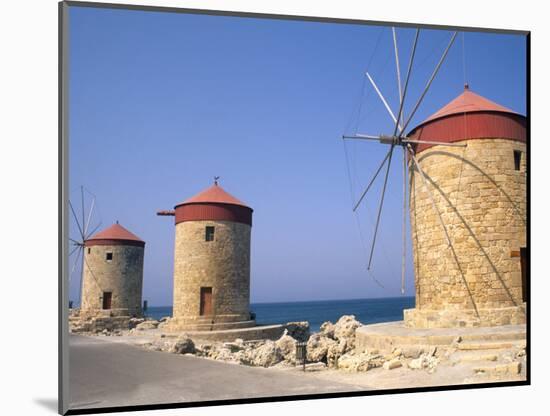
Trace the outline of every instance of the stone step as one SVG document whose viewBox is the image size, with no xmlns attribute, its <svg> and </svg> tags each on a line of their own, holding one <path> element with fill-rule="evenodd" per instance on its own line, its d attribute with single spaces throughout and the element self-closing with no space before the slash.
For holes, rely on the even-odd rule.
<svg viewBox="0 0 550 416">
<path fill-rule="evenodd" d="M 499 364 L 492 366 L 483 366 L 473 368 L 474 373 L 482 375 L 497 376 L 512 376 L 520 374 L 521 370 L 521 363 L 516 361 L 511 363 L 503 364 Z"/>
<path fill-rule="evenodd" d="M 471 341 L 461 342 L 457 344 L 457 350 L 497 350 L 502 349 L 521 348 L 525 348 L 525 340 L 518 340 L 516 341 L 481 341 L 473 342 Z"/>
<path fill-rule="evenodd" d="M 498 354 L 473 354 L 469 353 L 464 355 L 459 355 L 458 357 L 454 357 L 453 361 L 456 363 L 468 363 L 483 362 L 487 361 L 494 362 L 498 360 Z"/>
<path fill-rule="evenodd" d="M 446 348 L 454 349 L 459 344 L 480 344 L 484 342 L 489 342 L 505 349 L 505 344 L 511 344 L 515 347 L 517 342 L 524 342 L 526 338 L 526 325 L 510 325 L 495 327 L 458 328 L 414 328 L 406 327 L 402 321 L 365 325 L 357 329 L 355 343 L 356 351 L 360 353 L 366 350 L 378 349 L 380 351 L 392 351 L 396 348 L 426 349 L 427 346 L 436 346 L 440 353 Z M 463 350 L 477 348 L 476 347 L 463 346 Z M 482 350 L 492 345 L 477 346 Z"/>
<path fill-rule="evenodd" d="M 507 341 L 524 340 L 526 337 L 526 331 L 511 331 L 509 332 L 499 332 L 484 334 L 465 334 L 461 336 L 464 341 L 476 341 L 480 340 L 495 341 Z"/>
</svg>

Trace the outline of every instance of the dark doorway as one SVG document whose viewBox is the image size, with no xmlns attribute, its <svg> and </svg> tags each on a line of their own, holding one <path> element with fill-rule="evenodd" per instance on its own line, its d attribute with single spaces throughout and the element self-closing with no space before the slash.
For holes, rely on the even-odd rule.
<svg viewBox="0 0 550 416">
<path fill-rule="evenodd" d="M 201 287 L 200 292 L 200 315 L 212 315 L 212 288 L 210 287 Z"/>
<path fill-rule="evenodd" d="M 525 247 L 520 249 L 521 272 L 522 286 L 522 298 L 523 302 L 527 302 L 528 294 L 528 286 L 529 268 L 528 255 L 527 248 Z"/>
<path fill-rule="evenodd" d="M 102 308 L 105 309 L 111 309 L 112 297 L 112 292 L 103 292 L 103 304 Z"/>
</svg>

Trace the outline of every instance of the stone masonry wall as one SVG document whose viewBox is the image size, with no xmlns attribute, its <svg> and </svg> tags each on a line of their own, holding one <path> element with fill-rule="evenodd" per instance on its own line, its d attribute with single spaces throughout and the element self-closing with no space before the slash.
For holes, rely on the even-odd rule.
<svg viewBox="0 0 550 416">
<path fill-rule="evenodd" d="M 462 142 L 467 144 L 466 148 L 434 146 L 418 154 L 417 158 L 426 176 L 437 206 L 447 227 L 454 250 L 449 247 L 445 235 L 422 180 L 411 161 L 411 174 L 410 211 L 416 284 L 416 308 L 405 312 L 406 325 L 417 327 L 440 327 L 494 325 L 526 322 L 523 303 L 520 258 L 511 253 L 526 246 L 526 147 L 524 143 L 503 139 L 476 139 Z M 522 154 L 520 170 L 515 170 L 513 150 L 520 150 Z"/>
<path fill-rule="evenodd" d="M 173 318 L 169 326 L 174 329 L 197 328 L 202 324 L 212 324 L 221 329 L 220 323 L 231 323 L 250 321 L 249 307 L 250 287 L 250 249 L 251 227 L 246 224 L 227 221 L 187 221 L 176 224 L 175 250 Z M 200 287 L 212 287 L 212 306 L 213 314 L 209 316 L 200 316 Z M 205 226 L 215 226 L 214 241 L 205 241 Z"/>
<path fill-rule="evenodd" d="M 126 315 L 131 316 L 141 316 L 141 310 L 143 274 L 144 248 L 135 246 L 111 245 L 98 245 L 83 248 L 85 256 L 82 293 L 82 305 L 81 310 L 83 314 L 94 314 L 102 311 L 103 301 L 103 292 L 112 292 L 112 297 L 110 314 L 116 316 Z M 111 261 L 106 260 L 106 252 L 114 253 Z"/>
</svg>

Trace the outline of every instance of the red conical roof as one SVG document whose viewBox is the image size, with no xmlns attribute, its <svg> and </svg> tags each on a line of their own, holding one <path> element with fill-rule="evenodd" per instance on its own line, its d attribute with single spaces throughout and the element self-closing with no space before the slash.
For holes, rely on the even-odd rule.
<svg viewBox="0 0 550 416">
<path fill-rule="evenodd" d="M 464 140 L 493 138 L 498 139 L 508 139 L 526 142 L 526 117 L 475 93 L 469 90 L 466 84 L 464 91 L 457 97 L 410 131 L 406 137 L 415 140 L 453 143 Z M 417 153 L 427 149 L 435 145 L 428 143 L 421 143 L 413 146 Z"/>
<path fill-rule="evenodd" d="M 515 112 L 486 98 L 483 97 L 469 90 L 469 87 L 466 85 L 463 93 L 454 99 L 427 119 L 423 123 L 454 114 L 459 114 L 482 111 L 490 111 L 516 114 Z"/>
<path fill-rule="evenodd" d="M 111 226 L 95 234 L 86 240 L 86 245 L 103 244 L 111 243 L 114 244 L 123 244 L 127 243 L 131 245 L 145 245 L 144 241 L 134 234 L 119 224 L 117 222 Z"/>
<path fill-rule="evenodd" d="M 199 221 L 210 220 L 229 221 L 242 223 L 252 225 L 252 209 L 241 201 L 227 192 L 215 182 L 212 186 L 175 206 L 175 224 L 188 221 Z"/>
<path fill-rule="evenodd" d="M 214 185 L 192 197 L 184 201 L 176 206 L 187 204 L 200 203 L 212 203 L 229 204 L 241 206 L 249 208 L 248 206 L 227 192 L 220 186 L 218 184 L 214 184 Z"/>
</svg>

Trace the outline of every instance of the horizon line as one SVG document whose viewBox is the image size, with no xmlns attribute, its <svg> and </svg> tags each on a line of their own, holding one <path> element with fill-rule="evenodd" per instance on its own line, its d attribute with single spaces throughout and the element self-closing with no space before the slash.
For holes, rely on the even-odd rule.
<svg viewBox="0 0 550 416">
<path fill-rule="evenodd" d="M 250 302 L 250 305 L 257 304 L 270 304 L 293 303 L 323 302 L 336 301 L 346 301 L 369 300 L 392 299 L 415 298 L 415 295 L 403 295 L 401 296 L 385 296 L 365 298 L 349 298 L 327 299 L 322 299 L 302 300 L 280 301 L 268 301 L 254 302 Z M 148 308 L 155 307 L 172 307 L 172 305 L 148 305 Z"/>
</svg>

